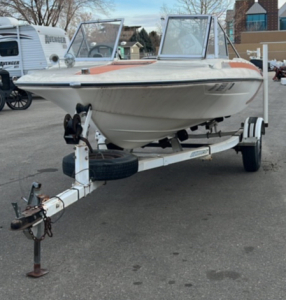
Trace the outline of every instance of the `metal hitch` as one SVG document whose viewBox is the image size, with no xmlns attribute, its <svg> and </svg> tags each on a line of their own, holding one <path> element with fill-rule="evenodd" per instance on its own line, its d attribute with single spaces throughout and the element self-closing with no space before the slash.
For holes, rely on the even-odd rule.
<svg viewBox="0 0 286 300">
<path fill-rule="evenodd" d="M 50 198 L 44 195 L 40 194 L 41 188 L 41 183 L 33 182 L 28 200 L 24 198 L 22 199 L 27 202 L 27 206 L 23 212 L 20 212 L 20 209 L 17 203 L 12 203 L 16 215 L 16 219 L 11 222 L 11 230 L 16 231 L 23 230 L 24 234 L 30 239 L 34 239 L 34 268 L 32 272 L 27 273 L 27 276 L 34 277 L 41 277 L 49 272 L 45 269 L 41 269 L 41 242 L 45 237 L 47 235 L 52 237 L 51 226 L 51 219 L 45 215 L 46 213 L 43 207 L 44 202 Z"/>
</svg>

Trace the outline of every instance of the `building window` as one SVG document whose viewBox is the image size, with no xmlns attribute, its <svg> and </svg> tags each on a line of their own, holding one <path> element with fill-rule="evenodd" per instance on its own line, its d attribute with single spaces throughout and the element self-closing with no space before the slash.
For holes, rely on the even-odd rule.
<svg viewBox="0 0 286 300">
<path fill-rule="evenodd" d="M 267 30 L 267 15 L 265 14 L 256 14 L 250 15 L 252 14 L 248 15 L 247 16 L 247 21 L 246 19 L 247 25 L 246 23 L 247 31 L 260 31 Z"/>
<path fill-rule="evenodd" d="M 19 53 L 18 48 L 18 43 L 15 41 L 10 41 L 8 42 L 1 42 L 0 45 L 0 56 L 4 57 L 7 56 L 18 56 Z"/>
<path fill-rule="evenodd" d="M 226 26 L 227 35 L 232 43 L 234 42 L 234 24 L 232 20 L 231 22 L 227 22 L 227 28 Z"/>
<path fill-rule="evenodd" d="M 280 18 L 280 30 L 286 30 L 286 18 L 284 17 L 282 18 Z"/>
</svg>

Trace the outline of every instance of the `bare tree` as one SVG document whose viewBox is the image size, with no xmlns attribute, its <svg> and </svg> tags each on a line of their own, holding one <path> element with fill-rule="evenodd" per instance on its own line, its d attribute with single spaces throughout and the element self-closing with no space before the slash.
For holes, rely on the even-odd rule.
<svg viewBox="0 0 286 300">
<path fill-rule="evenodd" d="M 95 19 L 94 15 L 90 12 L 77 12 L 71 19 L 67 30 L 66 30 L 68 35 L 70 39 L 72 38 L 78 26 L 81 22 L 85 22 L 90 21 Z M 58 24 L 56 25 L 62 28 L 65 28 L 66 24 L 66 20 L 61 18 Z"/>
<path fill-rule="evenodd" d="M 0 0 L 0 16 L 13 17 L 31 24 L 49 26 L 56 26 L 60 20 L 63 22 L 62 29 L 67 30 L 73 18 L 84 12 L 96 10 L 99 13 L 108 14 L 113 6 L 112 0 Z"/>
<path fill-rule="evenodd" d="M 243 32 L 247 30 L 246 21 L 247 17 L 246 13 L 248 10 L 253 4 L 253 2 L 245 0 L 246 1 L 241 1 L 237 2 L 235 6 L 233 22 L 234 30 L 234 37 L 235 43 L 240 44 L 241 42 L 241 32 Z"/>
<path fill-rule="evenodd" d="M 220 17 L 223 15 L 233 2 L 232 0 L 176 0 L 176 3 L 173 8 L 170 8 L 166 5 L 163 6 L 162 9 L 164 13 L 175 13 L 173 12 L 180 14 L 214 14 Z"/>
</svg>

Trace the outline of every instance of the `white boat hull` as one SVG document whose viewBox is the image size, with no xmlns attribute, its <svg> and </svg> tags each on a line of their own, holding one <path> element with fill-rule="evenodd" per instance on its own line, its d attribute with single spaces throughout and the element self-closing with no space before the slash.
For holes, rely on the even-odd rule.
<svg viewBox="0 0 286 300">
<path fill-rule="evenodd" d="M 85 22 L 81 23 L 69 47 L 65 61 L 67 68 L 56 68 L 41 72 L 35 72 L 22 77 L 16 84 L 21 88 L 30 91 L 54 102 L 73 116 L 77 103 L 92 105 L 92 119 L 95 125 L 107 139 L 107 141 L 125 149 L 131 149 L 143 146 L 153 141 L 173 136 L 180 130 L 203 123 L 207 121 L 235 114 L 243 110 L 252 101 L 263 81 L 262 75 L 258 68 L 249 62 L 240 58 L 229 59 L 228 52 L 227 38 L 216 17 L 208 15 L 172 15 L 167 17 L 166 25 L 156 60 L 121 60 L 115 57 L 115 53 L 118 49 L 120 33 L 123 25 L 123 19 Z"/>
<path fill-rule="evenodd" d="M 32 92 L 52 101 L 69 113 L 74 114 L 76 103 L 92 104 L 92 120 L 109 142 L 126 149 L 131 149 L 143 146 L 155 140 L 174 136 L 179 130 L 194 126 L 215 118 L 233 115 L 243 110 L 253 98 L 261 85 L 261 81 L 246 81 L 213 82 L 207 81 L 203 82 L 172 84 L 160 84 L 120 85 L 105 87 L 89 87 L 79 88 L 63 87 L 42 89 L 37 87 L 29 88 Z"/>
</svg>

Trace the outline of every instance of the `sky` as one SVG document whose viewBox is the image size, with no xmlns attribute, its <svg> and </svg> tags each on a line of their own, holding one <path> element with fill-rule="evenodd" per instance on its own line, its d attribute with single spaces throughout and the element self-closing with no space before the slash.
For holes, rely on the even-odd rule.
<svg viewBox="0 0 286 300">
<path fill-rule="evenodd" d="M 134 25 L 139 25 L 145 28 L 148 31 L 155 30 L 159 29 L 157 27 L 160 25 L 162 13 L 161 7 L 165 4 L 169 6 L 173 6 L 177 0 L 112 0 L 115 4 L 114 10 L 111 14 L 112 17 L 121 17 L 125 19 L 125 25 L 131 26 Z"/>
<path fill-rule="evenodd" d="M 139 25 L 145 28 L 149 32 L 153 30 L 158 30 L 159 25 L 161 24 L 162 8 L 164 4 L 171 8 L 177 3 L 176 0 L 113 0 L 115 5 L 109 17 L 114 18 L 124 18 L 125 20 L 124 24 L 130 26 L 135 25 Z M 286 0 L 278 0 L 280 8 L 286 1 Z"/>
</svg>

